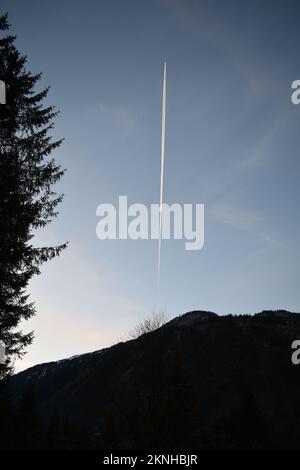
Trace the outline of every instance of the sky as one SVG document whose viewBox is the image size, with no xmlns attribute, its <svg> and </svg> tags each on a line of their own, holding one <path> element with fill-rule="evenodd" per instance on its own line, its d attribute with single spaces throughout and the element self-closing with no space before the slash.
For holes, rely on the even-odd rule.
<svg viewBox="0 0 300 470">
<path fill-rule="evenodd" d="M 15 363 L 17 371 L 33 365 L 107 347 L 119 341 L 141 319 L 156 309 L 165 308 L 171 318 L 191 310 L 209 310 L 221 314 L 255 313 L 264 309 L 282 308 L 300 312 L 299 269 L 299 182 L 300 107 L 291 103 L 291 83 L 300 78 L 300 62 L 298 49 L 300 5 L 298 1 L 258 0 L 197 0 L 88 0 L 84 2 L 63 0 L 50 2 L 2 0 L 2 9 L 8 12 L 18 49 L 29 57 L 27 66 L 33 73 L 44 72 L 36 91 L 51 85 L 46 104 L 54 104 L 60 112 L 55 124 L 54 136 L 66 139 L 53 156 L 68 171 L 55 189 L 65 194 L 58 218 L 36 236 L 37 245 L 70 242 L 67 250 L 58 258 L 44 265 L 41 274 L 30 283 L 31 298 L 36 304 L 37 316 L 21 326 L 24 331 L 35 330 L 35 339 L 24 359 Z M 99 240 L 96 236 L 96 207 L 102 203 L 117 204 L 119 195 L 127 195 L 129 203 L 159 203 L 162 80 L 164 60 L 168 65 L 167 110 L 164 201 L 168 203 L 205 204 L 205 241 L 203 250 L 191 252 L 184 250 L 184 240 L 162 241 L 160 293 L 156 292 L 157 242 L 152 240 Z"/>
</svg>

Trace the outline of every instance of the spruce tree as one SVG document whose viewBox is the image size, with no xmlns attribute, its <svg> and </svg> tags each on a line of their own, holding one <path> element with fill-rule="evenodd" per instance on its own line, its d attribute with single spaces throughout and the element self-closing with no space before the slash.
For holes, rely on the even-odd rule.
<svg viewBox="0 0 300 470">
<path fill-rule="evenodd" d="M 33 338 L 33 333 L 25 334 L 18 329 L 20 322 L 28 319 L 35 314 L 34 304 L 30 301 L 27 289 L 30 278 L 40 273 L 40 267 L 42 263 L 60 254 L 66 243 L 56 246 L 36 247 L 33 240 L 35 230 L 46 226 L 57 214 L 57 206 L 62 200 L 62 195 L 53 191 L 53 185 L 59 181 L 64 172 L 51 156 L 52 151 L 61 145 L 62 140 L 52 140 L 51 131 L 57 113 L 54 108 L 43 104 L 48 92 L 48 88 L 38 92 L 34 91 L 42 74 L 33 74 L 26 69 L 26 57 L 21 55 L 15 45 L 16 37 L 8 33 L 9 26 L 6 15 L 0 15 L 0 80 L 6 84 L 6 104 L 0 104 L 0 339 L 6 344 L 6 364 L 0 364 L 0 380 L 12 371 L 14 358 L 22 356 Z"/>
</svg>

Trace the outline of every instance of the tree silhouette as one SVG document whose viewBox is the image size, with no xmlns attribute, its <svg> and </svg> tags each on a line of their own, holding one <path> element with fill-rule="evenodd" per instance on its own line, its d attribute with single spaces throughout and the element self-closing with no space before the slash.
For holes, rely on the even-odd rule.
<svg viewBox="0 0 300 470">
<path fill-rule="evenodd" d="M 156 330 L 165 324 L 168 320 L 168 316 L 164 308 L 157 311 L 153 311 L 152 314 L 140 321 L 134 328 L 134 329 L 129 332 L 128 337 L 130 339 L 136 339 L 144 334 L 149 333 Z"/>
<path fill-rule="evenodd" d="M 15 429 L 13 437 L 14 441 L 13 445 L 15 449 L 38 449 L 42 447 L 43 443 L 43 430 L 42 423 L 40 418 L 36 396 L 35 388 L 33 384 L 29 383 L 26 387 L 16 411 L 15 422 Z"/>
<path fill-rule="evenodd" d="M 25 69 L 26 59 L 15 47 L 15 37 L 5 33 L 9 28 L 6 15 L 0 17 L 0 52 L 0 79 L 6 84 L 6 104 L 0 104 L 0 339 L 6 344 L 6 364 L 0 364 L 0 379 L 11 372 L 14 357 L 23 355 L 25 347 L 30 344 L 33 337 L 32 333 L 26 334 L 16 330 L 20 322 L 30 318 L 35 314 L 34 304 L 30 302 L 26 289 L 32 276 L 40 273 L 40 264 L 58 255 L 66 245 L 35 247 L 32 241 L 35 229 L 44 227 L 57 215 L 56 207 L 63 197 L 52 190 L 53 184 L 59 181 L 64 172 L 49 155 L 61 144 L 62 140 L 53 141 L 49 133 L 53 126 L 53 121 L 57 113 L 52 106 L 44 107 L 43 102 L 47 95 L 48 88 L 40 92 L 33 91 L 42 74 L 33 75 Z"/>
<path fill-rule="evenodd" d="M 9 450 L 14 449 L 14 425 L 15 417 L 14 408 L 12 402 L 11 392 L 10 388 L 9 379 L 0 381 L 0 450 Z"/>
</svg>

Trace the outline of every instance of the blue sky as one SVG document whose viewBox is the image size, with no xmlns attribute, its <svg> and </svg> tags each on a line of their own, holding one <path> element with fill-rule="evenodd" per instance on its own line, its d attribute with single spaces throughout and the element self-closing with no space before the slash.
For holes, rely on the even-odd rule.
<svg viewBox="0 0 300 470">
<path fill-rule="evenodd" d="M 69 247 L 60 258 L 45 265 L 40 276 L 32 281 L 30 289 L 37 308 L 37 317 L 23 325 L 24 330 L 34 329 L 36 338 L 24 360 L 16 365 L 18 370 L 40 362 L 48 361 L 109 346 L 153 309 L 164 306 L 172 317 L 192 309 L 207 309 L 220 313 L 253 313 L 263 309 L 282 308 L 299 311 L 299 183 L 300 106 L 291 104 L 291 82 L 300 78 L 299 39 L 300 2 L 269 0 L 248 1 L 118 0 L 55 1 L 50 2 L 2 0 L 2 9 L 8 11 L 13 33 L 17 33 L 17 47 L 28 56 L 28 68 L 33 72 L 44 72 L 40 87 L 51 85 L 48 101 L 60 110 L 54 135 L 67 139 L 54 156 L 68 171 L 57 188 L 66 194 L 59 217 L 37 236 L 37 243 L 57 243 L 69 240 Z M 158 203 L 159 196 L 162 72 L 164 59 L 168 64 L 167 126 L 165 181 L 165 203 L 205 203 L 205 246 L 199 253 L 184 251 L 184 241 L 163 241 L 160 298 L 156 289 L 157 245 L 156 241 L 101 241 L 96 238 L 96 208 L 101 202 L 116 203 L 120 195 L 126 194 L 130 203 Z"/>
</svg>

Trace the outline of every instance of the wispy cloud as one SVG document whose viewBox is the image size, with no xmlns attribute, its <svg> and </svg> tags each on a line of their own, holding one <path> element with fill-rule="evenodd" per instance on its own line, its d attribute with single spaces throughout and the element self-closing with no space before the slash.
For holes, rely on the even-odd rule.
<svg viewBox="0 0 300 470">
<path fill-rule="evenodd" d="M 120 131 L 125 134 L 129 134 L 136 130 L 139 125 L 140 121 L 140 117 L 132 110 L 127 107 L 123 106 L 118 106 L 101 103 L 98 108 L 100 112 L 101 117 L 106 124 L 112 126 Z"/>
<path fill-rule="evenodd" d="M 251 210 L 231 204 L 227 203 L 216 203 L 212 205 L 212 212 L 213 218 L 217 221 L 233 227 L 239 230 L 244 230 L 257 229 L 263 218 L 259 211 Z"/>
<path fill-rule="evenodd" d="M 214 221 L 220 223 L 227 225 L 240 232 L 246 232 L 256 239 L 260 246 L 268 247 L 270 249 L 277 249 L 282 248 L 286 245 L 281 239 L 278 234 L 273 231 L 268 225 L 262 212 L 258 210 L 242 206 L 235 203 L 223 202 L 219 203 L 216 203 L 212 205 L 211 213 Z"/>
<path fill-rule="evenodd" d="M 289 122 L 288 113 L 282 110 L 278 113 L 278 117 L 276 121 L 270 125 L 266 132 L 254 141 L 250 148 L 245 150 L 245 154 L 239 160 L 237 164 L 237 169 L 244 170 L 249 170 L 270 162 L 276 153 L 278 148 L 277 142 L 279 142 L 287 127 Z"/>
</svg>

